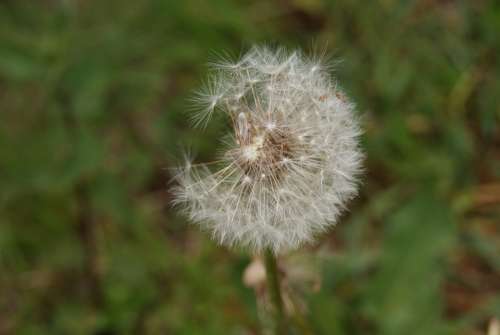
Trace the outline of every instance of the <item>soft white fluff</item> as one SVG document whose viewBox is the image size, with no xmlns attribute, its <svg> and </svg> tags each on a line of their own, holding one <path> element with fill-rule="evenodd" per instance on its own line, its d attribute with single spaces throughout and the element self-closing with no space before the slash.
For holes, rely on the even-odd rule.
<svg viewBox="0 0 500 335">
<path fill-rule="evenodd" d="M 310 242 L 316 234 L 335 224 L 346 203 L 357 194 L 357 176 L 361 169 L 362 154 L 358 145 L 359 127 L 353 112 L 354 106 L 332 80 L 326 67 L 319 61 L 308 58 L 297 51 L 290 53 L 280 50 L 274 51 L 264 47 L 254 47 L 236 63 L 225 62 L 215 65 L 215 71 L 206 90 L 197 97 L 205 107 L 195 118 L 200 123 L 205 123 L 215 111 L 225 113 L 231 121 L 234 131 L 226 140 L 227 148 L 221 157 L 218 170 L 213 172 L 209 165 L 194 166 L 189 162 L 177 173 L 176 203 L 181 204 L 191 219 L 209 230 L 221 244 L 243 246 L 258 251 L 268 247 L 277 253 L 295 248 L 306 242 Z"/>
</svg>

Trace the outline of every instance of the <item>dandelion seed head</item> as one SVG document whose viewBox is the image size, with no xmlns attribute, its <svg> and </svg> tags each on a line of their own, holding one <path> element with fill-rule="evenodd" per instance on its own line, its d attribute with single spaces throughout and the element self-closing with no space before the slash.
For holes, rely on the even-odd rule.
<svg viewBox="0 0 500 335">
<path fill-rule="evenodd" d="M 281 49 L 273 50 L 263 47 L 254 47 L 237 62 L 216 65 L 216 72 L 207 91 L 201 94 L 201 102 L 208 101 L 208 111 L 199 116 L 203 123 L 215 112 L 226 114 L 232 125 L 233 131 L 228 148 L 221 156 L 221 166 L 212 170 L 208 165 L 183 167 L 177 175 L 176 203 L 180 204 L 191 219 L 211 232 L 221 244 L 242 246 L 258 251 L 268 247 L 277 253 L 296 248 L 305 243 L 313 241 L 316 235 L 334 225 L 350 199 L 356 195 L 362 157 L 358 142 L 360 132 L 352 104 L 328 74 L 328 67 L 297 52 L 288 53 Z"/>
</svg>

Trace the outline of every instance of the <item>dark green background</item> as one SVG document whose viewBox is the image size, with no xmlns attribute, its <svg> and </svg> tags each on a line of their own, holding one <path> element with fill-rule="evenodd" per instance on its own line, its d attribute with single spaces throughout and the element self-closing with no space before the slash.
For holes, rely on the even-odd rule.
<svg viewBox="0 0 500 335">
<path fill-rule="evenodd" d="M 200 162 L 213 159 L 225 123 L 214 120 L 205 131 L 189 127 L 190 97 L 207 73 L 206 63 L 221 54 L 239 55 L 255 43 L 269 43 L 306 49 L 325 48 L 338 60 L 334 74 L 358 106 L 365 132 L 366 171 L 360 195 L 337 227 L 302 252 L 318 261 L 322 280 L 321 291 L 302 296 L 309 306 L 308 317 L 317 334 L 484 334 L 492 317 L 500 315 L 500 4 L 496 1 L 423 0 L 335 1 L 305 0 L 256 1 L 94 0 L 4 0 L 0 2 L 0 334 L 261 334 L 253 291 L 242 284 L 241 275 L 251 258 L 245 252 L 223 249 L 170 208 L 169 171 L 186 148 L 192 148 Z"/>
</svg>

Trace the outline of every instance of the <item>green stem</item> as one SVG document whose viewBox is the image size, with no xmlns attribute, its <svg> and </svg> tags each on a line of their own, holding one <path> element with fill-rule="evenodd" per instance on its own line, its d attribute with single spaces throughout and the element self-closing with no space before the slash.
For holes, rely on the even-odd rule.
<svg viewBox="0 0 500 335">
<path fill-rule="evenodd" d="M 274 254 L 270 249 L 266 249 L 264 256 L 265 260 L 266 273 L 267 285 L 270 298 L 273 305 L 274 312 L 275 330 L 275 335 L 286 335 L 286 322 L 284 312 L 284 307 L 281 292 L 279 273 L 277 265 L 276 258 Z"/>
</svg>

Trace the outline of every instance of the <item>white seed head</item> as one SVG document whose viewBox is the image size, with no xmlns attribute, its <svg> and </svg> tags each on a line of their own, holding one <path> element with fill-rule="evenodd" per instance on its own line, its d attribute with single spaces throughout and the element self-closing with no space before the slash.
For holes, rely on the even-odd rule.
<svg viewBox="0 0 500 335">
<path fill-rule="evenodd" d="M 206 165 L 183 167 L 177 175 L 176 203 L 181 204 L 191 219 L 210 231 L 221 244 L 243 246 L 258 251 L 268 247 L 278 254 L 312 241 L 316 234 L 335 224 L 346 203 L 357 194 L 357 178 L 361 168 L 362 154 L 358 144 L 360 131 L 354 113 L 354 106 L 339 89 L 322 63 L 305 57 L 298 51 L 288 54 L 282 50 L 274 51 L 264 47 L 255 47 L 234 64 L 223 63 L 217 66 L 208 91 L 200 95 L 208 104 L 204 114 L 198 116 L 203 123 L 214 111 L 225 113 L 231 121 L 234 130 L 228 149 L 221 157 L 221 167 L 213 172 Z"/>
</svg>

